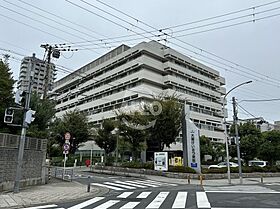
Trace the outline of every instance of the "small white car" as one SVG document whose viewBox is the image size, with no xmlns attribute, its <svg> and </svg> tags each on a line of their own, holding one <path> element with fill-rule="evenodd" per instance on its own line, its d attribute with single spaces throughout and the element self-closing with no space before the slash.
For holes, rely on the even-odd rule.
<svg viewBox="0 0 280 209">
<path fill-rule="evenodd" d="M 252 160 L 248 162 L 249 167 L 250 166 L 254 166 L 263 167 L 268 166 L 268 162 L 266 161 Z"/>
<path fill-rule="evenodd" d="M 207 168 L 209 169 L 218 168 L 223 168 L 227 167 L 227 162 L 222 162 L 220 163 L 216 164 L 218 165 L 211 165 Z M 232 167 L 238 167 L 238 164 L 237 163 L 229 162 L 231 168 Z"/>
</svg>

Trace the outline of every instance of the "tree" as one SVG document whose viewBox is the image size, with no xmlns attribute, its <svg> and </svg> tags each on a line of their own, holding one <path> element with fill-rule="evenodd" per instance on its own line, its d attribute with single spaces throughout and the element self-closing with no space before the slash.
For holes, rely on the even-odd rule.
<svg viewBox="0 0 280 209">
<path fill-rule="evenodd" d="M 114 131 L 116 125 L 114 121 L 109 119 L 103 121 L 102 128 L 99 129 L 97 133 L 97 135 L 95 139 L 96 144 L 101 148 L 105 150 L 105 161 L 108 154 L 112 152 L 116 149 L 117 139 L 117 138 L 116 134 L 111 133 Z"/>
<path fill-rule="evenodd" d="M 241 158 L 243 158 L 247 164 L 249 160 L 251 160 L 258 156 L 257 155 L 259 146 L 263 143 L 262 136 L 260 131 L 253 123 L 249 122 L 238 125 L 238 132 L 240 139 L 240 148 Z M 231 148 L 231 152 L 230 152 L 232 157 L 236 157 L 236 146 L 232 145 Z M 235 136 L 235 127 L 231 126 L 230 132 L 231 136 Z"/>
<path fill-rule="evenodd" d="M 264 141 L 260 146 L 258 150 L 258 157 L 263 160 L 267 160 L 272 165 L 276 161 L 280 159 L 280 131 L 274 130 L 270 131 L 269 131 L 262 133 L 262 136 Z"/>
<path fill-rule="evenodd" d="M 245 161 L 247 165 L 249 160 L 253 160 L 256 156 L 257 157 L 259 147 L 260 147 L 263 142 L 263 139 L 260 137 L 259 137 L 252 135 L 246 135 L 248 136 L 243 136 L 240 142 L 240 148 L 241 158 L 245 160 Z"/>
<path fill-rule="evenodd" d="M 44 99 L 45 100 L 40 99 L 40 95 L 33 93 L 31 96 L 30 107 L 31 109 L 36 111 L 35 116 L 35 120 L 32 122 L 27 130 L 27 135 L 33 137 L 44 138 L 48 137 L 48 133 L 49 133 L 48 127 L 51 121 L 55 115 L 55 104 L 52 100 Z"/>
<path fill-rule="evenodd" d="M 5 112 L 5 109 L 13 104 L 13 86 L 15 82 L 15 81 L 13 78 L 11 70 L 9 67 L 8 60 L 9 56 L 7 55 L 5 55 L 4 60 L 0 60 L 0 105 L 0 126 L 2 130 L 0 131 L 3 131 L 4 127 L 8 127 L 4 124 L 3 120 Z"/>
<path fill-rule="evenodd" d="M 150 132 L 150 137 L 153 142 L 157 142 L 159 145 L 159 149 L 161 152 L 164 148 L 164 146 L 170 147 L 170 144 L 174 143 L 179 134 L 181 128 L 182 114 L 182 105 L 179 101 L 179 100 L 175 95 L 169 96 L 163 95 L 158 96 L 160 97 L 155 98 L 155 101 L 158 107 L 155 108 L 160 108 L 162 109 L 157 109 L 158 114 L 155 114 L 150 117 L 150 120 L 155 120 L 155 125 L 147 130 Z"/>
<path fill-rule="evenodd" d="M 73 110 L 75 111 L 70 111 L 65 113 L 61 118 L 56 118 L 52 124 L 51 123 L 51 128 L 52 136 L 61 147 L 64 143 L 64 135 L 67 131 L 71 134 L 71 138 L 70 142 L 71 146 L 70 153 L 75 153 L 76 149 L 78 148 L 80 143 L 88 141 L 91 138 L 90 133 L 90 127 L 88 123 L 87 117 L 82 113 L 81 113 L 77 110 Z"/>
<path fill-rule="evenodd" d="M 129 143 L 132 154 L 132 160 L 135 161 L 137 160 L 141 152 L 145 146 L 145 143 L 148 135 L 147 130 L 142 128 L 143 126 L 144 128 L 147 124 L 147 117 L 140 112 L 138 111 L 134 111 L 136 112 L 124 113 L 120 113 L 117 118 L 118 118 L 119 123 L 118 124 L 119 134 L 123 139 L 125 142 Z"/>
<path fill-rule="evenodd" d="M 226 157 L 225 146 L 226 145 L 219 143 L 215 142 L 217 143 L 212 143 L 213 147 L 213 154 L 212 156 L 214 161 L 219 161 L 219 157 L 220 159 L 221 157 L 223 162 L 225 155 Z"/>
<path fill-rule="evenodd" d="M 212 156 L 214 152 L 213 146 L 211 142 L 206 136 L 202 135 L 201 137 L 200 135 L 200 156 L 201 160 L 203 160 L 205 155 L 210 155 Z"/>
</svg>

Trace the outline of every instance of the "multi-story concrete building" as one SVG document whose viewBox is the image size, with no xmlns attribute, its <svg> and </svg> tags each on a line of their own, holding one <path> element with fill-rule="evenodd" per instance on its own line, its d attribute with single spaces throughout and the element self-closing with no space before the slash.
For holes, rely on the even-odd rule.
<svg viewBox="0 0 280 209">
<path fill-rule="evenodd" d="M 24 91 L 27 91 L 28 89 L 29 78 L 31 74 L 33 77 L 32 90 L 32 92 L 36 92 L 39 94 L 43 94 L 46 81 L 47 67 L 47 66 L 46 62 L 40 59 L 36 58 L 35 54 L 34 53 L 32 57 L 24 57 L 21 63 L 19 78 L 18 84 L 18 88 Z M 55 66 L 54 64 L 50 64 L 48 80 L 48 89 L 52 89 L 51 88 L 54 82 L 56 74 Z M 31 71 L 30 62 L 34 63 L 33 73 L 29 72 Z"/>
<path fill-rule="evenodd" d="M 219 75 L 219 72 L 196 61 L 172 49 L 154 41 L 147 42 L 143 42 L 133 47 L 122 45 L 90 63 L 84 66 L 67 76 L 54 83 L 54 87 L 53 91 L 57 94 L 56 116 L 60 117 L 68 110 L 73 110 L 76 108 L 88 115 L 89 121 L 97 125 L 101 123 L 103 119 L 116 117 L 115 110 L 125 106 L 132 107 L 142 102 L 147 102 L 152 101 L 153 97 L 161 93 L 174 94 L 178 95 L 182 100 L 187 100 L 191 107 L 190 118 L 201 129 L 201 135 L 205 135 L 214 141 L 223 142 L 225 137 L 223 132 L 222 123 L 223 114 L 222 109 L 222 96 L 226 94 L 225 83 L 225 79 Z"/>
</svg>

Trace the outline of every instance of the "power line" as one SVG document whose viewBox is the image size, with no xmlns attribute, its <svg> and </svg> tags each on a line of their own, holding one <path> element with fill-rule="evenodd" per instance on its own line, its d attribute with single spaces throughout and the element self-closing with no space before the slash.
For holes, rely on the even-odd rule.
<svg viewBox="0 0 280 209">
<path fill-rule="evenodd" d="M 239 19 L 244 19 L 242 18 L 251 17 L 251 15 L 254 19 L 250 21 L 255 21 L 255 16 L 261 14 L 269 12 L 276 10 L 278 10 L 280 7 L 275 7 L 277 8 L 273 8 L 265 10 L 258 12 L 253 12 L 255 13 L 245 15 L 232 18 L 219 21 L 202 25 L 196 26 L 190 28 L 182 29 L 177 31 L 173 31 L 173 34 L 180 33 L 185 31 L 192 30 L 204 27 L 206 27 L 210 26 L 227 22 Z M 182 37 L 185 35 L 177 35 L 179 36 L 174 36 L 177 37 Z M 197 32 L 193 32 L 196 33 L 200 33 L 199 31 Z M 247 23 L 247 21 L 243 22 L 246 23 Z M 214 27 L 213 29 L 215 29 Z"/>
<path fill-rule="evenodd" d="M 276 83 L 278 86 L 276 87 L 279 87 L 279 85 L 280 80 L 275 79 L 259 73 L 250 69 L 250 68 L 245 67 L 231 61 L 221 57 L 211 52 L 209 52 L 205 50 L 188 43 L 177 38 L 175 39 L 194 48 L 201 51 L 201 52 L 205 52 L 211 55 L 224 61 L 229 62 L 232 64 L 236 65 L 238 67 L 242 67 L 246 69 L 262 76 L 265 76 L 266 80 L 268 77 L 269 79 L 279 81 Z M 232 66 L 227 65 L 216 60 L 200 54 L 198 53 L 176 44 L 174 42 L 173 44 L 185 49 L 186 50 L 198 55 L 214 61 L 220 64 L 222 64 L 228 67 L 231 67 L 232 69 Z M 131 15 L 125 15 L 136 20 L 139 22 L 141 21 L 137 19 L 132 17 Z M 256 76 L 253 74 L 247 73 L 249 74 L 252 76 L 263 79 L 262 77 Z M 266 5 L 278 2 L 280 1 L 275 1 L 270 3 L 264 4 L 265 5 Z M 269 9 L 271 10 L 266 10 L 259 13 L 270 11 L 274 9 Z M 147 25 L 153 29 L 155 29 L 156 28 L 147 24 L 145 25 Z M 121 14 L 125 14 L 125 13 L 120 11 L 120 10 L 115 9 L 117 11 L 123 13 Z M 121 19 L 123 18 L 117 18 L 123 21 L 127 22 L 128 21 Z M 259 7 L 263 6 L 263 5 L 259 5 L 255 7 Z M 114 8 L 110 6 L 111 9 L 114 9 Z M 86 1 L 82 0 L 80 0 L 84 2 Z M 107 6 L 108 6 L 108 4 L 104 4 Z M 132 24 L 130 24 L 133 26 L 136 26 Z M 245 71 L 240 70 L 242 72 L 244 72 Z M 138 27 L 136 28 L 140 28 L 140 29 L 142 28 Z M 168 41 L 171 43 L 173 42 Z M 96 6 L 93 7 L 96 8 Z M 143 21 L 140 22 L 143 23 Z M 198 57 L 197 59 L 199 60 Z M 280 8 L 279 6 L 278 8 Z M 102 11 L 104 11 L 103 9 Z M 145 29 L 144 31 L 146 31 Z M 168 35 L 167 33 L 166 35 Z M 240 69 L 236 69 L 238 70 Z M 245 72 L 246 73 L 248 72 Z"/>
<path fill-rule="evenodd" d="M 280 101 L 280 98 L 275 98 L 271 99 L 257 99 L 253 100 L 255 99 L 245 100 L 241 100 L 240 103 L 243 102 L 267 102 L 276 101 Z"/>
<path fill-rule="evenodd" d="M 58 21 L 51 18 L 47 17 L 43 15 L 28 9 L 20 6 L 16 4 L 9 2 L 6 0 L 2 0 L 9 4 L 21 9 L 25 11 L 27 11 L 31 13 L 44 18 L 62 26 L 77 32 L 92 38 L 97 38 L 93 36 L 88 33 L 82 32 L 82 31 L 77 29 L 64 24 L 59 22 Z M 59 30 L 65 33 L 69 34 L 69 31 Z M 79 36 L 75 36 L 86 41 L 89 41 Z M 99 45 L 101 44 L 97 44 L 95 45 Z M 34 20 L 33 18 L 30 19 Z M 15 12 L 14 10 L 13 12 Z M 19 14 L 18 12 L 17 14 Z M 71 34 L 73 35 L 75 34 Z M 40 22 L 41 24 L 41 21 Z"/>
<path fill-rule="evenodd" d="M 241 108 L 243 111 L 247 113 L 251 116 L 255 118 L 256 118 L 256 116 L 252 114 L 244 108 L 239 104 L 237 102 L 237 106 Z"/>
<path fill-rule="evenodd" d="M 92 32 L 100 36 L 107 37 L 95 31 L 90 28 L 84 26 L 69 20 L 69 19 L 62 17 L 48 11 L 34 5 L 26 2 L 22 0 L 16 0 L 24 4 L 37 9 L 38 10 L 42 11 L 48 14 L 58 18 L 74 25 L 87 30 Z"/>
<path fill-rule="evenodd" d="M 203 19 L 190 22 L 177 25 L 168 27 L 160 30 L 164 30 L 176 28 L 184 26 L 198 23 L 206 21 L 223 17 L 228 16 L 235 14 L 244 12 L 250 10 L 256 10 L 254 9 L 266 6 L 273 4 L 278 3 L 280 2 L 279 0 L 275 1 L 273 1 L 268 3 L 262 4 L 247 8 L 231 12 L 215 16 L 206 18 Z M 96 1 L 100 2 L 99 0 Z"/>
</svg>

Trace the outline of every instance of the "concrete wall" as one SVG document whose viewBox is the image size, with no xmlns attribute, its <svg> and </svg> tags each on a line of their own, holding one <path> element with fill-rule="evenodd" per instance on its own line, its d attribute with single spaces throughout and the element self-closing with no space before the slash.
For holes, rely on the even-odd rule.
<svg viewBox="0 0 280 209">
<path fill-rule="evenodd" d="M 25 186 L 45 183 L 45 161 L 46 157 L 47 140 L 43 139 L 29 138 L 27 136 L 26 140 L 24 153 L 23 158 L 23 166 L 22 171 L 21 186 Z M 7 134 L 0 134 L 0 191 L 8 190 L 12 190 L 13 188 L 16 172 L 17 160 L 18 154 L 19 136 Z"/>
</svg>

